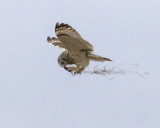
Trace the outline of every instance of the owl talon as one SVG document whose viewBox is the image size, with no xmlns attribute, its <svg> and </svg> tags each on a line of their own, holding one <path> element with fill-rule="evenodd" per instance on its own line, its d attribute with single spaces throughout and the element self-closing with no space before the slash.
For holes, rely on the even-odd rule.
<svg viewBox="0 0 160 128">
<path fill-rule="evenodd" d="M 77 74 L 81 75 L 81 72 L 74 72 L 74 75 L 78 75 Z"/>
<path fill-rule="evenodd" d="M 70 70 L 67 70 L 67 71 L 72 73 L 74 71 Z"/>
<path fill-rule="evenodd" d="M 64 67 L 65 70 L 68 70 L 68 67 Z"/>
<path fill-rule="evenodd" d="M 69 72 L 73 73 L 73 71 L 68 69 L 68 67 L 65 67 L 63 68 Z"/>
</svg>

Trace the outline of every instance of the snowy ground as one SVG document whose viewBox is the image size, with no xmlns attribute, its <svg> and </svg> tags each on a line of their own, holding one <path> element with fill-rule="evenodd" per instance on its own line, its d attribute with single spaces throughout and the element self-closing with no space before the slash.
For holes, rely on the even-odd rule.
<svg viewBox="0 0 160 128">
<path fill-rule="evenodd" d="M 120 1 L 116 0 L 81 0 L 77 1 L 69 0 L 41 0 L 37 1 L 29 0 L 25 1 L 19 0 L 1 0 L 0 9 L 0 17 L 1 21 L 0 28 L 0 128 L 159 128 L 160 126 L 160 33 L 160 0 L 137 0 L 133 1 L 123 0 Z M 61 22 L 68 23 L 78 31 L 84 39 L 88 40 L 94 47 L 96 54 L 106 57 L 111 58 L 114 62 L 106 62 L 100 63 L 92 62 L 84 72 L 80 75 L 74 76 L 60 67 L 57 62 L 57 58 L 62 51 L 59 49 L 48 44 L 46 38 L 49 36 L 55 36 L 54 29 L 56 22 Z"/>
</svg>

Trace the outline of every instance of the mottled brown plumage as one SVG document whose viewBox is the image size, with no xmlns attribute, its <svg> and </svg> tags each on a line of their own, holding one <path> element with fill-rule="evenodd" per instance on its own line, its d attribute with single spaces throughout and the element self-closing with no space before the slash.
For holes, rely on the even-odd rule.
<svg viewBox="0 0 160 128">
<path fill-rule="evenodd" d="M 61 23 L 62 24 L 56 23 L 55 30 L 56 36 L 57 34 L 58 39 L 54 37 L 49 37 L 47 38 L 48 42 L 49 43 L 59 47 L 65 49 L 64 52 L 62 52 L 58 58 L 58 62 L 60 66 L 64 68 L 66 70 L 75 74 L 80 74 L 88 65 L 90 60 L 99 61 L 111 61 L 110 59 L 99 56 L 92 53 L 93 51 L 93 47 L 88 41 L 84 40 L 76 30 L 67 24 Z M 67 66 L 72 64 L 74 64 L 77 66 L 75 67 L 69 67 Z"/>
</svg>

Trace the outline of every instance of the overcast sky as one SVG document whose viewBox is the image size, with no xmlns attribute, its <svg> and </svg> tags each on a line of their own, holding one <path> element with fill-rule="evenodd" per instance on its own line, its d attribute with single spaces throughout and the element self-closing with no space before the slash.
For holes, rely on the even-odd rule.
<svg viewBox="0 0 160 128">
<path fill-rule="evenodd" d="M 78 0 L 41 0 L 37 1 L 33 0 L 1 0 L 0 3 L 0 128 L 160 128 L 160 0 Z M 92 61 L 86 70 L 93 70 L 93 67 L 97 65 L 101 68 L 105 67 L 109 69 L 116 66 L 124 71 L 126 74 L 106 74 L 105 76 L 93 74 L 81 73 L 83 75 L 73 76 L 58 65 L 57 59 L 62 50 L 47 43 L 46 36 L 55 36 L 54 29 L 56 22 L 65 23 L 69 24 L 77 30 L 83 38 L 90 42 L 94 47 L 95 53 L 113 60 L 113 62 L 107 62 L 101 63 Z"/>
</svg>

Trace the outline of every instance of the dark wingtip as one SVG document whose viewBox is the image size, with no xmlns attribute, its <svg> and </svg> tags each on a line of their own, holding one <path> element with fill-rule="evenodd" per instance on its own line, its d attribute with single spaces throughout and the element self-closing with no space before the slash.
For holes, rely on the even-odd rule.
<svg viewBox="0 0 160 128">
<path fill-rule="evenodd" d="M 61 27 L 65 27 L 65 24 L 63 23 L 60 24 Z"/>
<path fill-rule="evenodd" d="M 61 23 L 57 22 L 55 28 L 56 29 L 61 27 L 72 28 L 70 25 L 63 23 Z"/>
<path fill-rule="evenodd" d="M 59 26 L 59 22 L 58 23 L 57 21 L 56 26 Z"/>
<path fill-rule="evenodd" d="M 47 39 L 48 42 L 52 39 L 48 36 Z"/>
<path fill-rule="evenodd" d="M 57 22 L 55 27 L 55 31 L 59 26 L 59 22 Z"/>
</svg>

